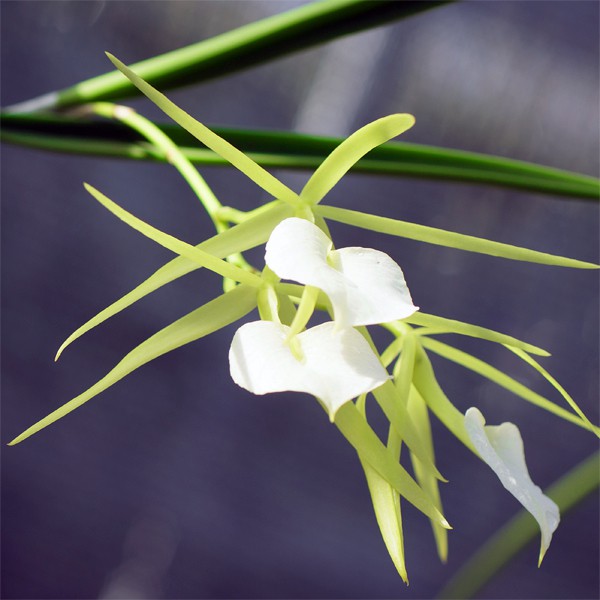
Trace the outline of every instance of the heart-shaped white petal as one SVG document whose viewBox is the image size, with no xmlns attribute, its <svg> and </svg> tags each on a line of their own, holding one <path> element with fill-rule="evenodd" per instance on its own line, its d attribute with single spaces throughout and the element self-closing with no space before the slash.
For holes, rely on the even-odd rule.
<svg viewBox="0 0 600 600">
<path fill-rule="evenodd" d="M 333 322 L 328 322 L 304 331 L 296 336 L 304 359 L 299 360 L 294 356 L 286 340 L 289 332 L 289 327 L 270 321 L 258 321 L 244 324 L 234 335 L 229 354 L 230 372 L 234 382 L 252 393 L 261 395 L 272 392 L 287 391 L 306 392 L 319 398 L 327 408 L 332 421 L 337 410 L 346 402 L 383 384 L 389 377 L 366 341 L 359 332 L 351 328 L 338 330 Z"/>
<path fill-rule="evenodd" d="M 317 227 L 305 219 L 289 218 L 281 222 L 273 231 L 267 244 L 265 262 L 279 277 L 318 287 L 327 294 L 333 306 L 335 319 L 339 326 L 354 326 L 376 324 L 405 318 L 413 314 L 418 308 L 413 303 L 401 269 L 387 254 L 373 249 L 354 247 L 331 251 L 332 241 Z"/>
<path fill-rule="evenodd" d="M 523 443 L 519 430 L 513 423 L 505 422 L 498 426 L 485 426 L 485 420 L 481 412 L 476 408 L 469 408 L 465 415 L 465 425 L 468 435 L 480 456 L 496 474 L 505 488 L 527 509 L 538 522 L 541 530 L 540 563 L 549 546 L 554 532 L 559 524 L 560 518 L 558 506 L 542 492 L 540 488 L 534 484 L 529 475 L 525 460 Z"/>
</svg>

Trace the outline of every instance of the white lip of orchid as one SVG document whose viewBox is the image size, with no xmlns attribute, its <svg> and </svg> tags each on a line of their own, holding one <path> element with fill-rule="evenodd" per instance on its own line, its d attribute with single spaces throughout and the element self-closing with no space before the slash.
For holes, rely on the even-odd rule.
<svg viewBox="0 0 600 600">
<path fill-rule="evenodd" d="M 395 261 L 385 253 L 368 248 L 352 247 L 332 251 L 332 242 L 317 226 L 304 219 L 293 217 L 283 220 L 273 231 L 266 246 L 265 262 L 279 277 L 314 286 L 326 293 L 332 303 L 336 323 L 341 327 L 377 324 L 406 318 L 419 309 L 413 303 L 401 269 Z"/>
<path fill-rule="evenodd" d="M 389 377 L 367 342 L 360 333 L 352 328 L 337 330 L 333 322 L 327 322 L 304 331 L 294 336 L 293 341 L 300 346 L 302 360 L 298 359 L 288 340 L 290 327 L 271 321 L 255 321 L 244 325 L 238 329 L 233 339 L 229 353 L 230 373 L 235 383 L 254 394 L 261 395 L 273 392 L 290 391 L 305 392 L 317 397 L 325 406 L 332 422 L 338 409 L 347 402 L 382 385 Z"/>
<path fill-rule="evenodd" d="M 525 460 L 523 443 L 519 430 L 513 423 L 505 422 L 498 426 L 485 426 L 485 419 L 480 411 L 474 407 L 467 410 L 464 421 L 467 432 L 477 452 L 496 474 L 505 488 L 527 509 L 538 522 L 541 532 L 541 544 L 539 558 L 540 564 L 550 544 L 552 536 L 560 521 L 559 507 L 534 484 L 529 475 Z"/>
</svg>

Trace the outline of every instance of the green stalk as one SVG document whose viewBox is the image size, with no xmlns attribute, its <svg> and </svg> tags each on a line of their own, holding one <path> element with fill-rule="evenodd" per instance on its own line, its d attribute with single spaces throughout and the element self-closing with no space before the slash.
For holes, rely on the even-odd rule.
<svg viewBox="0 0 600 600">
<path fill-rule="evenodd" d="M 151 121 L 147 119 L 129 107 L 103 102 L 98 102 L 82 107 L 81 111 L 85 114 L 95 114 L 104 118 L 116 120 L 128 126 L 140 134 L 151 143 L 158 151 L 163 160 L 170 163 L 175 167 L 192 189 L 200 201 L 213 222 L 218 233 L 228 228 L 216 216 L 222 205 L 197 170 L 168 136 Z"/>
<path fill-rule="evenodd" d="M 547 194 L 569 196 L 597 201 L 600 197 L 600 182 L 593 177 L 516 160 L 476 153 L 401 142 L 390 142 L 373 150 L 356 164 L 352 171 L 390 175 L 440 179 L 502 186 Z M 100 123 L 62 117 L 30 115 L 5 115 L 1 117 L 1 139 L 7 142 L 55 151 L 161 161 L 165 160 L 164 153 L 117 123 Z M 316 169 L 329 153 L 342 142 L 342 138 L 323 137 L 294 133 L 214 128 L 216 133 L 250 156 L 262 166 L 298 169 Z M 189 161 L 199 164 L 224 165 L 229 164 L 204 147 L 177 125 L 155 125 L 172 140 Z"/>
<path fill-rule="evenodd" d="M 540 533 L 534 518 L 524 508 L 490 538 L 458 571 L 440 592 L 438 597 L 444 599 L 462 599 L 471 598 L 503 568 L 522 549 Z M 579 464 L 550 487 L 545 493 L 557 503 L 563 516 L 600 486 L 600 454 L 596 453 Z"/>
<path fill-rule="evenodd" d="M 425 2 L 414 0 L 391 2 L 384 0 L 327 0 L 313 3 L 251 23 L 212 38 L 131 65 L 132 69 L 150 84 L 163 90 L 220 77 L 352 33 L 384 24 L 444 4 L 450 0 Z M 116 70 L 58 91 L 9 107 L 12 112 L 25 112 L 63 108 L 103 100 L 115 100 L 138 95 L 139 91 Z"/>
<path fill-rule="evenodd" d="M 229 228 L 229 224 L 219 219 L 219 212 L 224 208 L 199 172 L 167 135 L 151 121 L 142 116 L 129 107 L 103 102 L 97 102 L 82 107 L 76 110 L 83 114 L 93 114 L 120 122 L 134 130 L 150 142 L 163 159 L 173 165 L 189 185 L 202 204 L 205 210 L 215 226 L 217 234 Z M 256 271 L 246 261 L 240 252 L 227 257 L 228 262 L 251 272 Z M 226 292 L 234 286 L 234 281 L 224 278 L 224 287 Z"/>
</svg>

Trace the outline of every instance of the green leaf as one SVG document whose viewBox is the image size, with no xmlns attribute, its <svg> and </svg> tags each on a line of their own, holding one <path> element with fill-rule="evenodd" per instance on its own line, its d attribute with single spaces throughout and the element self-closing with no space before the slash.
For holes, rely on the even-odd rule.
<svg viewBox="0 0 600 600">
<path fill-rule="evenodd" d="M 446 2 L 391 2 L 384 0 L 365 2 L 361 0 L 327 0 L 327 2 L 312 2 L 289 11 L 247 24 L 209 39 L 136 63 L 134 67 L 146 80 L 165 89 L 200 82 L 227 75 L 345 35 L 388 23 L 440 5 Z M 19 112 L 68 106 L 101 100 L 112 100 L 135 95 L 135 88 L 111 72 L 79 83 L 74 86 L 20 104 L 10 108 Z"/>
<path fill-rule="evenodd" d="M 358 455 L 365 474 L 377 522 L 383 539 L 389 554 L 399 574 L 404 582 L 408 584 L 408 577 L 406 568 L 400 497 L 397 491 L 367 462 L 361 459 Z M 395 429 L 390 425 L 388 440 L 388 448 L 391 454 L 399 459 L 401 443 L 401 438 Z M 366 419 L 365 408 L 366 393 L 357 399 L 356 406 L 361 415 Z"/>
<path fill-rule="evenodd" d="M 593 269 L 600 268 L 596 264 L 558 256 L 466 235 L 398 220 L 330 206 L 319 205 L 313 208 L 315 213 L 325 218 L 346 224 L 378 232 L 443 246 L 510 259 L 543 264 L 576 268 Z"/>
<path fill-rule="evenodd" d="M 439 341 L 427 338 L 421 338 L 422 345 L 429 350 L 445 358 L 479 374 L 527 401 L 581 427 L 598 434 L 598 428 L 570 412 L 543 397 L 496 368 L 481 360 L 467 353 Z"/>
<path fill-rule="evenodd" d="M 352 402 L 347 402 L 336 412 L 335 423 L 337 427 L 359 454 L 362 460 L 367 462 L 397 491 L 419 510 L 442 526 L 449 529 L 449 524 L 440 512 L 433 505 L 429 498 L 407 472 L 396 461 L 389 451 L 382 443 Z"/>
<path fill-rule="evenodd" d="M 164 247 L 195 262 L 200 266 L 207 268 L 224 277 L 253 286 L 262 286 L 262 279 L 256 275 L 220 259 L 199 248 L 186 243 L 153 227 L 126 211 L 103 194 L 88 184 L 84 184 L 85 189 L 107 209 L 132 228 Z"/>
<path fill-rule="evenodd" d="M 242 318 L 256 306 L 256 289 L 245 285 L 241 285 L 218 297 L 164 328 L 139 345 L 127 355 L 105 376 L 83 393 L 65 404 L 15 438 L 9 445 L 17 444 L 66 415 L 111 386 L 141 366 L 164 354 L 216 331 Z"/>
<path fill-rule="evenodd" d="M 243 173 L 269 194 L 276 198 L 287 202 L 293 205 L 297 205 L 299 200 L 296 194 L 276 178 L 261 167 L 249 157 L 177 106 L 165 96 L 142 79 L 115 57 L 107 53 L 108 58 L 128 79 L 166 114 L 200 141 Z"/>
<path fill-rule="evenodd" d="M 412 387 L 408 403 L 408 411 L 417 427 L 426 445 L 430 460 L 435 463 L 433 442 L 427 406 L 420 394 Z M 438 483 L 435 477 L 426 469 L 418 458 L 411 451 L 411 459 L 416 479 L 423 490 L 428 494 L 439 511 L 443 512 Z M 447 530 L 434 521 L 431 521 L 436 546 L 441 562 L 446 563 L 448 554 L 448 545 Z"/>
<path fill-rule="evenodd" d="M 413 375 L 413 383 L 416 389 L 425 401 L 429 408 L 446 427 L 452 433 L 468 448 L 478 456 L 467 433 L 464 423 L 464 416 L 450 401 L 442 390 L 437 381 L 431 364 L 421 344 L 417 343 L 416 357 Z"/>
<path fill-rule="evenodd" d="M 275 226 L 283 219 L 291 216 L 292 211 L 286 204 L 276 203 L 268 207 L 265 211 L 230 229 L 212 237 L 197 246 L 201 250 L 221 258 L 253 248 L 266 242 Z M 104 309 L 69 336 L 58 350 L 55 360 L 59 358 L 62 352 L 72 343 L 81 336 L 134 303 L 163 286 L 201 267 L 199 263 L 180 255 L 166 264 L 124 296 Z"/>
<path fill-rule="evenodd" d="M 414 125 L 415 120 L 413 116 L 408 114 L 394 114 L 374 121 L 359 129 L 343 141 L 328 155 L 307 182 L 300 195 L 303 200 L 309 204 L 318 204 L 325 196 L 354 165 L 360 159 L 370 151 L 380 145 L 399 135 Z"/>
<path fill-rule="evenodd" d="M 600 200 L 600 182 L 594 177 L 502 157 L 411 143 L 394 142 L 384 144 L 372 150 L 352 167 L 352 173 L 371 173 L 385 175 L 456 181 L 507 187 L 560 196 L 569 196 L 596 201 Z M 99 122 L 45 114 L 4 114 L 0 115 L 1 130 L 0 136 L 3 141 L 53 151 L 144 160 L 165 161 L 164 152 L 150 144 L 130 130 L 115 123 Z M 263 167 L 276 167 L 290 169 L 316 169 L 331 152 L 343 142 L 344 138 L 324 137 L 292 132 L 237 129 L 214 127 L 213 131 L 242 151 Z M 208 149 L 180 126 L 169 124 L 156 124 L 160 129 L 179 146 L 181 152 L 193 163 L 222 166 L 230 164 Z"/>
<path fill-rule="evenodd" d="M 428 314 L 418 311 L 403 321 L 414 325 L 418 325 L 426 328 L 417 330 L 418 335 L 437 335 L 451 333 L 473 337 L 498 343 L 523 350 L 530 353 L 542 356 L 550 356 L 550 353 L 545 350 L 504 334 L 485 328 L 459 321 Z"/>
<path fill-rule="evenodd" d="M 518 356 L 537 371 L 556 389 L 571 407 L 581 418 L 584 421 L 588 424 L 588 428 L 593 431 L 600 437 L 600 428 L 594 426 L 567 391 L 564 388 L 548 371 L 521 349 L 506 345 L 506 348 Z"/>
</svg>

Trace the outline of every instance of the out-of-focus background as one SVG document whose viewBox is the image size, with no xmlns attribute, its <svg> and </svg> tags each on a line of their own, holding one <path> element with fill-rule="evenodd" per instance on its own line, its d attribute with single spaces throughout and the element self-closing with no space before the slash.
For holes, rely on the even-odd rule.
<svg viewBox="0 0 600 600">
<path fill-rule="evenodd" d="M 404 514 L 410 588 L 401 584 L 380 537 L 357 456 L 311 398 L 296 393 L 255 397 L 234 386 L 228 374 L 227 353 L 234 326 L 147 365 L 63 420 L 16 447 L 2 449 L 2 595 L 6 598 L 431 598 L 463 562 L 520 507 L 489 470 L 434 422 L 438 466 L 450 482 L 441 488 L 446 515 L 453 526 L 448 564 L 439 564 L 427 519 L 407 505 Z M 452 4 L 228 77 L 168 94 L 206 124 L 272 128 L 342 136 L 378 117 L 395 112 L 413 112 L 418 123 L 402 140 L 494 153 L 598 176 L 598 39 L 599 5 L 595 2 L 500 2 Z M 180 177 L 168 166 L 53 154 L 4 145 L 2 152 L 2 444 L 97 380 L 137 343 L 218 293 L 221 283 L 206 272 L 193 274 L 162 289 L 78 341 L 55 365 L 54 352 L 70 332 L 166 262 L 171 255 L 118 222 L 83 191 L 82 182 L 87 181 L 140 217 L 193 244 L 212 234 L 210 223 Z M 597 423 L 598 419 L 598 274 L 509 262 L 333 226 L 336 245 L 371 245 L 389 253 L 402 265 L 415 302 L 425 311 L 498 329 L 548 349 L 554 355 L 543 362 Z M 0 4 L 2 107 L 108 71 L 107 49 L 129 64 L 302 4 L 294 1 L 166 2 L 4 1 Z M 471 185 L 350 174 L 328 195 L 327 202 L 591 261 L 598 261 L 598 206 L 591 202 Z M 493 425 L 509 419 L 522 429 L 532 479 L 544 488 L 598 448 L 594 437 L 458 367 L 433 359 L 442 387 L 461 410 L 477 405 Z M 598 596 L 598 501 L 595 495 L 563 519 L 541 569 L 537 569 L 537 540 L 479 594 L 481 598 L 592 598 Z M 222 201 L 246 210 L 268 199 L 249 180 L 226 168 L 205 168 L 201 171 Z M 509 352 L 484 342 L 452 340 L 560 402 L 553 390 Z M 289 185 L 302 186 L 307 174 L 279 173 Z M 129 102 L 147 116 L 160 116 L 148 101 Z"/>
</svg>

